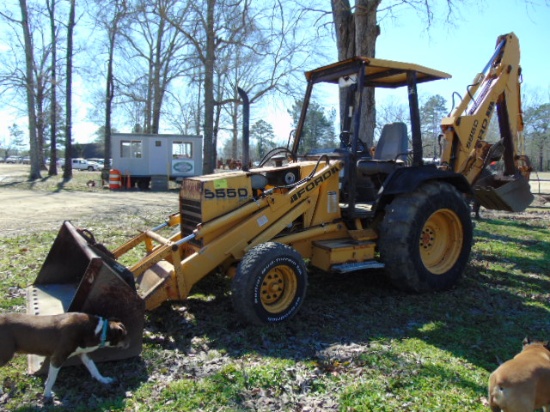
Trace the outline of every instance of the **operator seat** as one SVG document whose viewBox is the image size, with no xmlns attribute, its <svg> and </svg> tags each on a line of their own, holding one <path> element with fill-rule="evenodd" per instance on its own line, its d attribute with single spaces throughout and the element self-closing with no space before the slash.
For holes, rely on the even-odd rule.
<svg viewBox="0 0 550 412">
<path fill-rule="evenodd" d="M 397 168 L 405 165 L 408 153 L 408 142 L 407 127 L 405 123 L 399 122 L 384 125 L 380 138 L 376 147 L 375 153 L 373 158 L 362 158 L 357 161 L 357 170 L 359 175 L 368 176 L 382 173 L 387 174 L 391 173 Z"/>
</svg>

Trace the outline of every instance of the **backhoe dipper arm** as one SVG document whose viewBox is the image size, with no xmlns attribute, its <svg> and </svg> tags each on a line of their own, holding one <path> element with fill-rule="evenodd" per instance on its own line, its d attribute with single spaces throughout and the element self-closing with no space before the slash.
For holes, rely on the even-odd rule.
<svg viewBox="0 0 550 412">
<path fill-rule="evenodd" d="M 461 102 L 450 116 L 443 119 L 441 125 L 443 135 L 442 166 L 464 175 L 470 184 L 474 184 L 484 167 L 492 160 L 502 154 L 505 166 L 504 175 L 516 175 L 519 169 L 518 160 L 522 158 L 524 148 L 522 135 L 523 127 L 520 94 L 520 74 L 521 76 L 519 40 L 514 33 L 499 36 L 495 52 L 481 73 L 477 75 Z M 495 107 L 498 115 L 501 141 L 494 145 L 484 142 Z"/>
</svg>

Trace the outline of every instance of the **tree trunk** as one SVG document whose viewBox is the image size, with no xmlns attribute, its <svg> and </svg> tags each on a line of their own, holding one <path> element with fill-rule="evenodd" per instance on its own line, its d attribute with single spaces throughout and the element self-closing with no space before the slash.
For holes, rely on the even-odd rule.
<svg viewBox="0 0 550 412">
<path fill-rule="evenodd" d="M 163 37 L 165 33 L 165 27 L 166 23 L 165 19 L 161 18 L 157 34 L 156 48 L 152 57 L 153 58 L 152 65 L 153 70 L 151 90 L 152 94 L 151 101 L 151 134 L 158 134 L 159 132 L 162 101 L 164 96 L 163 90 L 164 84 L 162 77 L 162 51 Z"/>
<path fill-rule="evenodd" d="M 72 62 L 73 56 L 73 35 L 75 23 L 75 4 L 76 0 L 70 0 L 70 6 L 69 19 L 67 29 L 67 45 L 66 68 L 66 113 L 65 136 L 66 140 L 65 151 L 65 161 L 63 177 L 66 180 L 72 178 L 72 166 L 71 162 L 72 152 L 72 70 L 73 66 Z"/>
<path fill-rule="evenodd" d="M 48 173 L 49 176 L 57 176 L 57 114 L 58 110 L 57 101 L 57 42 L 55 19 L 55 12 L 56 0 L 52 0 L 50 4 L 49 0 L 47 4 L 50 21 L 50 29 L 52 53 L 51 56 L 51 92 L 50 115 L 50 161 Z"/>
<path fill-rule="evenodd" d="M 113 66 L 114 44 L 114 36 L 113 34 L 109 40 L 109 57 L 107 70 L 106 87 L 106 96 L 105 119 L 104 153 L 104 168 L 103 179 L 107 181 L 108 177 L 106 174 L 109 170 L 111 166 L 110 163 L 112 156 L 111 146 L 112 126 L 111 122 L 112 112 L 112 104 L 114 96 L 114 85 Z"/>
<path fill-rule="evenodd" d="M 380 32 L 379 26 L 377 24 L 376 12 L 381 0 L 356 0 L 355 23 L 355 32 L 356 38 L 355 42 L 357 54 L 362 56 L 371 57 L 375 57 L 375 48 L 376 40 Z M 374 140 L 374 132 L 376 124 L 375 95 L 375 88 L 366 88 L 363 97 L 361 118 L 362 116 L 361 129 L 359 132 L 359 136 L 368 147 L 373 146 Z"/>
<path fill-rule="evenodd" d="M 50 161 L 48 173 L 49 176 L 53 176 L 57 175 L 57 113 L 57 72 L 56 68 L 57 60 L 57 41 L 55 21 L 55 5 L 56 0 L 52 0 L 51 4 L 47 1 L 50 20 L 50 31 L 52 48 L 51 67 L 51 93 L 50 116 Z"/>
<path fill-rule="evenodd" d="M 214 12 L 216 4 L 216 0 L 207 0 L 207 31 L 206 35 L 207 39 L 204 86 L 204 104 L 205 108 L 204 119 L 204 147 L 203 174 L 211 174 L 214 170 L 214 165 L 213 161 L 215 150 L 213 146 L 214 140 L 214 132 L 213 128 L 214 120 L 214 79 L 215 47 Z"/>
<path fill-rule="evenodd" d="M 36 83 L 36 97 L 35 101 L 36 107 L 36 113 L 37 147 L 38 159 L 40 170 L 46 170 L 44 167 L 44 149 L 46 122 L 46 114 L 44 108 L 46 98 L 44 92 L 45 86 L 44 79 L 40 79 L 37 74 Z"/>
<path fill-rule="evenodd" d="M 20 0 L 21 20 L 24 38 L 26 69 L 26 89 L 29 126 L 29 135 L 30 157 L 31 165 L 29 179 L 34 180 L 41 178 L 40 167 L 38 152 L 38 145 L 36 129 L 37 123 L 35 108 L 35 99 L 34 62 L 31 37 L 28 19 L 28 12 L 26 0 Z"/>
<path fill-rule="evenodd" d="M 112 156 L 111 149 L 112 123 L 111 125 L 112 109 L 112 104 L 114 97 L 114 85 L 113 66 L 115 42 L 117 29 L 116 24 L 116 17 L 115 19 L 115 26 L 109 29 L 109 44 L 106 81 L 106 95 L 105 118 L 104 154 L 104 165 L 102 173 L 102 180 L 108 181 L 109 177 L 108 174 L 111 166 L 110 164 L 110 160 Z"/>
<path fill-rule="evenodd" d="M 381 0 L 356 0 L 354 13 L 352 12 L 349 0 L 331 0 L 332 10 L 337 42 L 338 55 L 339 61 L 357 56 L 374 57 L 376 40 L 379 33 L 379 26 L 377 25 L 376 12 Z M 363 94 L 362 117 L 361 128 L 358 132 L 359 138 L 369 146 L 373 145 L 375 122 L 374 88 L 366 88 Z M 341 90 L 340 95 L 340 112 L 341 120 L 346 110 L 345 105 L 345 90 Z"/>
</svg>

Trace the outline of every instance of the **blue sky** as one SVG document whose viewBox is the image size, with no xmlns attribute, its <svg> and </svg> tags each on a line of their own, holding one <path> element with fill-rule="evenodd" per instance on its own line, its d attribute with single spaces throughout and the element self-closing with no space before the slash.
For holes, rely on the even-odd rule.
<svg viewBox="0 0 550 412">
<path fill-rule="evenodd" d="M 428 31 L 424 16 L 402 7 L 394 19 L 384 19 L 380 20 L 381 32 L 377 42 L 376 56 L 380 58 L 405 61 L 423 65 L 449 73 L 453 76 L 450 80 L 439 81 L 419 87 L 420 93 L 441 94 L 449 103 L 452 91 L 457 91 L 462 95 L 477 73 L 481 71 L 493 53 L 497 36 L 514 31 L 520 42 L 524 92 L 539 92 L 546 101 L 550 100 L 550 1 L 546 7 L 545 0 L 534 0 L 540 6 L 528 6 L 526 0 L 485 0 L 472 7 L 462 7 L 449 24 L 444 22 L 446 10 L 442 8 Z"/>
<path fill-rule="evenodd" d="M 418 89 L 421 103 L 431 96 L 438 94 L 447 100 L 447 109 L 451 108 L 452 93 L 457 92 L 464 97 L 467 87 L 485 66 L 493 54 L 498 36 L 512 32 L 519 38 L 521 53 L 520 61 L 523 75 L 523 94 L 538 94 L 538 98 L 545 102 L 550 101 L 550 0 L 481 0 L 468 7 L 460 6 L 448 23 L 446 20 L 446 0 L 433 0 L 432 4 L 438 3 L 432 23 L 428 25 L 425 12 L 415 12 L 411 7 L 401 6 L 394 10 L 392 19 L 380 13 L 379 22 L 382 31 L 376 42 L 376 58 L 394 60 L 418 64 L 449 73 L 453 78 L 419 85 Z M 377 105 L 400 103 L 407 107 L 407 97 L 403 90 L 389 91 L 378 89 L 376 95 Z M 291 128 L 290 119 L 283 120 L 285 114 L 282 110 L 269 116 L 267 121 L 273 124 L 277 138 L 286 139 Z M 385 6 L 383 0 L 379 10 Z M 467 0 L 472 4 L 476 0 Z"/>
<path fill-rule="evenodd" d="M 452 79 L 434 82 L 419 86 L 420 97 L 439 94 L 446 99 L 449 107 L 453 90 L 463 96 L 467 86 L 485 65 L 493 53 L 497 36 L 513 31 L 519 38 L 521 50 L 521 63 L 523 70 L 524 94 L 538 93 L 545 103 L 550 101 L 550 0 L 468 0 L 471 6 L 467 7 L 461 6 L 449 23 L 445 21 L 446 13 L 445 0 L 431 0 L 432 4 L 438 4 L 433 21 L 429 28 L 425 18 L 425 13 L 417 13 L 409 7 L 401 6 L 394 11 L 394 19 L 380 15 L 381 34 L 377 41 L 376 57 L 384 59 L 396 60 L 420 64 L 452 74 Z M 76 123 L 73 128 L 78 141 L 85 142 L 91 140 L 98 126 L 87 122 L 75 113 Z M 275 126 L 277 137 L 286 141 L 290 127 L 279 115 L 266 119 Z M 0 114 L 0 119 L 4 125 L 12 124 L 13 120 Z M 7 128 L 0 128 L 0 138 L 8 135 Z M 403 92 L 399 91 L 397 95 L 404 100 Z M 383 0 L 381 8 L 386 4 Z M 287 110 L 282 110 L 283 116 Z"/>
</svg>

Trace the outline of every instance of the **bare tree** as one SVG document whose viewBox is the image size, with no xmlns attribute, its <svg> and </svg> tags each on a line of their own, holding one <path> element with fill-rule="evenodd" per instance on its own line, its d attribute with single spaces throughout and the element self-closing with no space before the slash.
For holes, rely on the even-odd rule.
<svg viewBox="0 0 550 412">
<path fill-rule="evenodd" d="M 57 126 L 59 109 L 57 99 L 57 39 L 56 16 L 56 4 L 57 0 L 46 0 L 46 5 L 48 13 L 50 25 L 51 51 L 51 61 L 50 70 L 51 74 L 50 115 L 49 125 L 50 127 L 50 161 L 48 173 L 49 176 L 57 175 Z"/>
<path fill-rule="evenodd" d="M 376 41 L 380 33 L 380 28 L 378 24 L 378 13 L 391 14 L 394 9 L 400 7 L 410 7 L 425 14 L 429 27 L 434 17 L 433 5 L 436 1 L 424 0 L 355 0 L 355 4 L 351 4 L 349 0 L 331 0 L 333 18 L 337 43 L 338 57 L 340 61 L 355 56 L 375 57 Z M 363 119 L 362 130 L 358 131 L 360 138 L 370 147 L 373 143 L 376 112 L 375 105 L 374 89 L 368 87 L 363 95 L 362 114 Z M 447 16 L 452 15 L 455 7 L 456 0 L 447 0 Z M 342 106 L 345 101 L 345 96 L 340 95 L 340 114 L 344 113 Z"/>
<path fill-rule="evenodd" d="M 122 25 L 129 14 L 127 0 L 96 0 L 95 7 L 91 9 L 92 16 L 96 23 L 106 34 L 107 41 L 105 46 L 107 54 L 105 81 L 105 90 L 102 101 L 104 104 L 104 126 L 101 128 L 104 134 L 102 143 L 104 147 L 104 165 L 102 173 L 102 179 L 107 180 L 110 167 L 110 163 L 112 155 L 111 151 L 112 121 L 113 106 L 115 97 L 115 76 L 114 72 L 115 54 L 118 36 L 120 35 Z"/>
<path fill-rule="evenodd" d="M 37 4 L 29 6 L 26 0 L 18 2 L 21 15 L 21 20 L 15 17 L 15 9 L 5 8 L 0 14 L 14 31 L 15 38 L 8 37 L 12 52 L 2 56 L 2 65 L 0 83 L 10 94 L 10 105 L 18 107 L 21 100 L 25 100 L 25 107 L 24 112 L 28 119 L 31 166 L 30 178 L 35 179 L 40 177 L 40 170 L 44 164 L 44 157 L 45 133 L 47 126 L 47 117 L 50 86 L 49 66 L 48 64 L 51 47 L 43 26 L 42 15 L 43 9 Z M 25 58 L 21 64 L 21 54 Z"/>
<path fill-rule="evenodd" d="M 289 2 L 275 2 L 269 7 L 254 9 L 249 17 L 249 22 L 241 33 L 236 33 L 233 42 L 219 48 L 216 71 L 222 74 L 220 81 L 224 91 L 222 95 L 217 96 L 216 105 L 226 104 L 225 111 L 230 120 L 232 140 L 232 157 L 236 158 L 238 152 L 237 141 L 240 130 L 239 124 L 240 108 L 240 100 L 236 90 L 237 86 L 248 91 L 250 104 L 256 103 L 266 96 L 275 93 L 293 95 L 297 90 L 302 91 L 302 73 L 308 61 L 322 54 L 317 51 L 320 35 L 308 36 L 295 36 L 295 30 L 310 21 L 310 10 Z M 222 96 L 229 96 L 226 102 Z"/>
<path fill-rule="evenodd" d="M 230 2 L 225 0 L 204 0 L 204 3 L 189 3 L 179 9 L 176 14 L 168 16 L 168 20 L 187 37 L 193 48 L 193 53 L 202 65 L 204 110 L 204 160 L 203 169 L 205 173 L 212 173 L 215 164 L 216 152 L 216 116 L 221 105 L 238 103 L 234 89 L 238 85 L 249 92 L 251 102 L 256 101 L 266 94 L 285 87 L 291 83 L 291 78 L 305 63 L 312 55 L 305 52 L 303 46 L 308 41 L 313 42 L 310 37 L 296 35 L 299 24 L 304 22 L 303 16 L 308 11 L 295 6 L 295 2 L 281 1 L 265 2 L 253 10 L 250 0 Z M 238 115 L 238 111 L 235 106 L 228 109 L 230 117 Z M 235 129 L 237 123 L 234 119 L 229 122 L 232 126 L 234 141 L 236 134 Z M 254 55 L 256 60 L 250 58 Z"/>
<path fill-rule="evenodd" d="M 130 104 L 138 103 L 142 106 L 143 116 L 142 128 L 145 133 L 159 134 L 162 110 L 167 91 L 171 83 L 185 74 L 188 69 L 184 53 L 186 45 L 186 40 L 183 35 L 167 22 L 166 17 L 174 6 L 180 2 L 176 0 L 156 0 L 152 2 L 140 0 L 134 7 L 130 26 L 120 32 L 124 39 L 124 45 L 121 49 L 125 54 L 127 68 L 126 73 L 119 73 L 117 77 L 121 93 Z M 131 67 L 131 62 L 138 63 Z"/>
<path fill-rule="evenodd" d="M 72 178 L 72 164 L 71 160 L 72 152 L 72 86 L 73 64 L 73 35 L 76 22 L 75 17 L 76 0 L 70 0 L 70 8 L 67 26 L 67 39 L 66 62 L 66 90 L 65 137 L 65 162 L 63 176 L 65 180 Z"/>
<path fill-rule="evenodd" d="M 38 151 L 39 147 L 36 130 L 37 124 L 37 119 L 35 110 L 34 77 L 34 60 L 32 42 L 28 17 L 28 10 L 26 0 L 19 0 L 21 12 L 21 24 L 23 31 L 23 35 L 25 48 L 26 76 L 28 117 L 29 123 L 29 137 L 31 164 L 31 168 L 29 177 L 32 181 L 41 178 L 40 167 L 40 161 Z"/>
<path fill-rule="evenodd" d="M 231 35 L 231 31 L 224 30 L 226 21 L 225 16 L 234 14 L 227 11 L 233 8 L 247 10 L 249 0 L 239 1 L 226 5 L 223 1 L 213 0 L 204 0 L 204 4 L 200 2 L 189 2 L 177 9 L 167 10 L 166 18 L 175 28 L 185 36 L 192 46 L 194 54 L 201 64 L 203 76 L 204 122 L 203 128 L 204 136 L 204 146 L 203 169 L 204 173 L 213 173 L 215 161 L 214 112 L 215 106 L 214 97 L 216 49 Z M 242 21 L 243 25 L 246 20 L 243 15 Z"/>
</svg>

